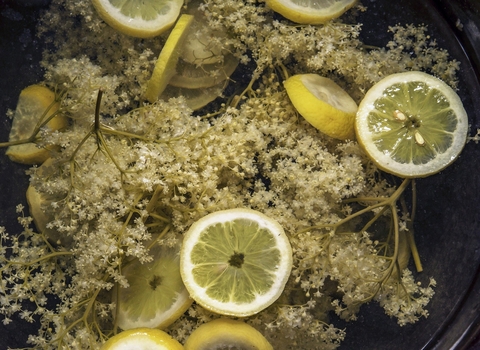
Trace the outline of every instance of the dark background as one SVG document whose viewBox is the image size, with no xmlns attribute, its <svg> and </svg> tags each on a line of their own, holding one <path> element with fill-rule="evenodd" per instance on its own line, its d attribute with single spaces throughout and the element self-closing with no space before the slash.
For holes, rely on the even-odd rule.
<svg viewBox="0 0 480 350">
<path fill-rule="evenodd" d="M 418 208 L 415 228 L 417 243 L 425 270 L 419 278 L 425 279 L 432 275 L 438 282 L 435 295 L 428 307 L 431 316 L 411 326 L 399 327 L 393 319 L 388 318 L 377 304 L 373 303 L 362 308 L 358 321 L 345 324 L 338 320 L 333 321 L 336 327 L 347 327 L 347 338 L 339 349 L 480 349 L 478 337 L 480 329 L 480 279 L 479 275 L 480 253 L 480 146 L 470 142 L 455 164 L 439 174 L 418 181 Z M 453 57 L 461 62 L 459 93 L 467 110 L 473 130 L 480 128 L 480 0 L 405 0 L 396 2 L 388 0 L 362 0 L 369 10 L 361 16 L 364 24 L 363 39 L 369 45 L 383 46 L 391 39 L 386 29 L 388 25 L 415 23 L 428 23 L 431 32 L 441 47 L 448 48 Z M 43 47 L 35 35 L 35 24 L 39 10 L 46 7 L 48 0 L 0 0 L 0 140 L 7 140 L 11 122 L 5 115 L 7 109 L 14 109 L 20 90 L 42 79 L 42 71 L 38 64 Z M 5 150 L 0 148 L 0 226 L 6 226 L 8 232 L 17 232 L 15 206 L 19 203 L 25 203 L 24 193 L 29 181 L 25 174 L 26 166 L 11 163 L 5 155 Z M 0 325 L 0 350 L 23 346 L 28 334 L 36 331 L 36 325 L 30 325 L 19 319 L 8 326 Z M 461 30 L 456 26 L 457 20 L 464 26 Z"/>
</svg>

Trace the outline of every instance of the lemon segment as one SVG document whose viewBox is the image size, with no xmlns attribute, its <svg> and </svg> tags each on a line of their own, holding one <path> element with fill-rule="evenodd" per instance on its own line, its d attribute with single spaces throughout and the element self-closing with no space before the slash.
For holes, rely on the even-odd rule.
<svg viewBox="0 0 480 350">
<path fill-rule="evenodd" d="M 284 86 L 293 105 L 300 114 L 313 126 L 322 132 L 331 137 L 342 140 L 350 139 L 354 139 L 355 134 L 354 129 L 354 122 L 357 109 L 357 104 L 343 89 L 330 79 L 314 74 L 293 75 L 284 82 Z"/>
<path fill-rule="evenodd" d="M 182 345 L 165 332 L 158 329 L 144 328 L 137 328 L 119 333 L 108 340 L 101 348 L 101 350 L 182 350 L 184 349 Z"/>
<path fill-rule="evenodd" d="M 354 6 L 357 0 L 266 0 L 266 4 L 274 11 L 280 14 L 291 21 L 302 24 L 321 24 L 336 18 L 340 16 L 349 9 Z"/>
<path fill-rule="evenodd" d="M 251 326 L 243 322 L 224 318 L 220 318 L 204 324 L 197 328 L 187 339 L 184 346 L 185 350 L 200 350 L 223 349 L 244 349 L 267 350 L 273 350 L 272 346 L 261 333 Z"/>
<path fill-rule="evenodd" d="M 465 145 L 468 129 L 468 116 L 458 95 L 445 83 L 439 79 L 423 72 L 412 71 L 390 75 L 380 81 L 371 88 L 360 103 L 356 119 L 355 126 L 358 141 L 368 155 L 379 168 L 385 171 L 404 178 L 424 177 L 436 173 L 451 164 L 458 156 Z"/>
<path fill-rule="evenodd" d="M 134 37 L 147 38 L 159 35 L 172 27 L 179 15 L 183 4 L 183 0 L 91 0 L 99 16 L 109 25 L 120 32 Z"/>
<path fill-rule="evenodd" d="M 137 260 L 126 266 L 122 271 L 129 284 L 128 288 L 118 288 L 113 296 L 118 296 L 117 302 L 118 312 L 117 325 L 124 330 L 142 327 L 157 328 L 164 329 L 175 321 L 188 309 L 193 302 L 181 279 L 179 268 L 179 249 L 175 247 L 154 246 L 151 251 L 154 258 L 152 262 L 141 264 Z"/>
<path fill-rule="evenodd" d="M 181 275 L 186 287 L 195 301 L 205 308 L 220 314 L 243 317 L 255 314 L 272 304 L 281 294 L 289 277 L 292 266 L 292 251 L 289 241 L 282 228 L 276 221 L 257 211 L 246 209 L 231 209 L 212 213 L 195 222 L 185 235 L 180 256 Z"/>
<path fill-rule="evenodd" d="M 149 102 L 154 103 L 165 89 L 170 80 L 175 74 L 175 68 L 178 61 L 182 45 L 188 33 L 188 29 L 192 23 L 194 18 L 192 15 L 183 14 L 179 19 L 169 36 L 157 60 L 151 77 L 147 84 L 147 88 L 145 96 Z"/>
<path fill-rule="evenodd" d="M 30 138 L 36 127 L 49 118 L 58 111 L 60 105 L 55 100 L 55 93 L 46 87 L 38 85 L 31 85 L 21 91 L 15 112 L 9 137 L 9 141 L 15 141 L 24 140 Z M 39 148 L 34 142 L 20 144 L 7 147 L 6 155 L 13 161 L 25 164 L 42 164 L 50 155 L 50 150 L 47 148 Z M 45 126 L 52 130 L 58 130 L 67 126 L 68 122 L 67 117 L 58 114 L 47 122 Z"/>
</svg>

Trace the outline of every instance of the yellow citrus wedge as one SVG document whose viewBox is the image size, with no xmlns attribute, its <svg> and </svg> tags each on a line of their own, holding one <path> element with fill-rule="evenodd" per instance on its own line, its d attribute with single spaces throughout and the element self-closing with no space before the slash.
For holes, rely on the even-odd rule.
<svg viewBox="0 0 480 350">
<path fill-rule="evenodd" d="M 178 17 L 183 4 L 183 0 L 164 0 L 160 1 L 154 0 L 91 0 L 98 14 L 105 22 L 118 31 L 131 36 L 143 38 L 147 38 L 156 36 L 166 31 L 174 24 Z"/>
<path fill-rule="evenodd" d="M 266 4 L 274 11 L 280 14 L 291 21 L 302 24 L 321 24 L 336 18 L 340 16 L 354 5 L 358 0 L 266 0 Z"/>
<path fill-rule="evenodd" d="M 385 171 L 404 178 L 425 177 L 436 173 L 448 166 L 457 158 L 465 145 L 468 129 L 468 116 L 458 95 L 445 83 L 439 79 L 423 72 L 413 71 L 390 75 L 383 79 L 372 87 L 366 94 L 359 106 L 355 124 L 355 128 L 358 141 L 368 155 L 379 168 Z"/>
<path fill-rule="evenodd" d="M 350 139 L 354 139 L 355 134 L 354 129 L 354 123 L 357 106 L 356 102 L 351 98 L 347 92 L 330 79 L 314 74 L 293 75 L 284 82 L 284 86 L 293 105 L 302 116 L 313 126 L 322 132 L 331 137 L 342 140 Z"/>
<path fill-rule="evenodd" d="M 225 318 L 220 318 L 204 324 L 197 328 L 188 338 L 184 346 L 185 350 L 200 350 L 223 349 L 241 349 L 264 350 L 273 350 L 272 346 L 261 333 L 251 326 L 243 322 Z"/>
<path fill-rule="evenodd" d="M 282 228 L 275 220 L 257 211 L 246 209 L 230 209 L 209 214 L 193 224 L 185 235 L 180 255 L 180 265 L 182 278 L 193 299 L 204 308 L 220 314 L 242 317 L 255 314 L 272 304 L 281 294 L 289 277 L 292 266 L 292 251 L 289 241 Z"/>
<path fill-rule="evenodd" d="M 101 348 L 101 350 L 184 350 L 183 346 L 164 331 L 158 329 L 144 328 L 137 328 L 119 333 L 108 340 Z"/>
<path fill-rule="evenodd" d="M 46 87 L 38 85 L 32 85 L 21 91 L 15 112 L 9 137 L 9 141 L 15 141 L 24 140 L 30 138 L 36 127 L 41 125 L 59 109 L 59 103 L 55 101 L 55 93 Z M 25 164 L 41 164 L 50 156 L 50 152 L 48 148 L 40 148 L 32 142 L 7 147 L 6 155 L 13 161 Z M 45 126 L 53 130 L 58 130 L 67 126 L 68 122 L 67 118 L 59 114 L 48 121 Z"/>
<path fill-rule="evenodd" d="M 181 50 L 182 45 L 188 32 L 188 29 L 193 21 L 194 17 L 191 15 L 183 14 L 179 19 L 169 36 L 158 58 L 151 77 L 147 84 L 147 88 L 145 96 L 148 101 L 152 103 L 155 102 L 166 87 L 171 78 L 175 75 L 175 69 Z"/>
<path fill-rule="evenodd" d="M 182 281 L 179 269 L 179 250 L 177 246 L 172 248 L 158 245 L 151 248 L 154 260 L 148 263 L 142 264 L 136 260 L 126 266 L 122 271 L 130 286 L 126 288 L 118 288 L 114 293 L 114 297 L 117 302 L 117 325 L 124 330 L 141 327 L 158 328 L 164 329 L 176 320 L 189 308 L 193 301 L 190 297 Z"/>
</svg>

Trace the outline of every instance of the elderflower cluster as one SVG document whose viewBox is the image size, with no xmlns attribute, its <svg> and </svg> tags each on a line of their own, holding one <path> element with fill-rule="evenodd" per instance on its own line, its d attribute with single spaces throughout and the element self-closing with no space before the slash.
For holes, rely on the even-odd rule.
<svg viewBox="0 0 480 350">
<path fill-rule="evenodd" d="M 353 213 L 370 206 L 360 198 L 388 198 L 396 188 L 388 184 L 355 141 L 338 142 L 322 134 L 305 121 L 292 106 L 282 86 L 283 78 L 298 73 L 316 73 L 334 79 L 358 101 L 370 86 L 387 74 L 413 69 L 429 70 L 454 86 L 458 64 L 428 36 L 426 26 L 399 25 L 389 29 L 394 36 L 385 48 L 366 48 L 359 38 L 362 25 L 336 21 L 320 26 L 298 26 L 276 18 L 262 1 L 206 0 L 200 6 L 211 29 L 229 35 L 215 44 L 232 52 L 241 62 L 244 76 L 253 77 L 247 88 L 205 116 L 190 110 L 183 96 L 142 105 L 141 97 L 165 38 L 137 39 L 124 36 L 105 24 L 96 13 L 90 1 L 55 0 L 40 20 L 39 35 L 52 47 L 44 54 L 45 84 L 56 91 L 61 100 L 60 111 L 72 122 L 63 132 L 42 131 L 40 145 L 51 145 L 51 160 L 29 170 L 30 183 L 42 199 L 41 208 L 49 215 L 46 229 L 38 233 L 29 217 L 19 207 L 21 234 L 13 235 L 0 228 L 0 314 L 7 325 L 15 314 L 31 323 L 38 315 L 39 331 L 28 339 L 33 347 L 48 349 L 96 349 L 115 332 L 115 303 L 111 295 L 115 287 L 128 288 L 128 281 L 122 274 L 122 265 L 137 259 L 141 264 L 151 261 L 150 242 L 175 246 L 189 227 L 206 214 L 223 209 L 246 207 L 256 209 L 278 221 L 288 234 L 293 250 L 293 270 L 281 299 L 266 310 L 245 320 L 264 334 L 276 349 L 336 349 L 347 334 L 333 325 L 331 315 L 354 321 L 364 303 L 375 301 L 402 326 L 429 315 L 425 307 L 433 295 L 434 279 L 425 288 L 417 283 L 411 271 L 392 260 L 394 240 L 388 231 L 377 233 L 362 228 L 375 216 L 389 222 L 396 212 L 374 208 L 360 218 Z M 199 325 L 218 317 L 195 304 L 167 330 L 182 343 Z M 403 220 L 395 234 L 403 236 L 408 229 Z M 94 109 L 100 93 L 102 97 L 98 112 Z"/>
</svg>

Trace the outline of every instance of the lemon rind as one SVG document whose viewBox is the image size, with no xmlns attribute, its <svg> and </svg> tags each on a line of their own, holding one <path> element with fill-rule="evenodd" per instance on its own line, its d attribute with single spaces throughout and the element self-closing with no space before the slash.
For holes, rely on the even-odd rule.
<svg viewBox="0 0 480 350">
<path fill-rule="evenodd" d="M 156 20 L 147 21 L 139 18 L 132 18 L 121 13 L 120 9 L 115 7 L 107 0 L 93 0 L 92 2 L 100 17 L 109 25 L 116 30 L 124 34 L 135 37 L 144 38 L 148 38 L 157 36 L 163 33 L 173 26 L 179 15 L 183 5 L 183 0 L 174 0 L 168 1 L 171 9 L 166 15 L 158 15 Z"/>
<path fill-rule="evenodd" d="M 289 0 L 266 0 L 267 6 L 284 17 L 296 23 L 303 24 L 311 24 L 315 25 L 319 24 L 323 24 L 331 20 L 339 17 L 356 4 L 358 0 L 346 0 L 334 4 L 324 9 L 320 10 L 299 6 Z"/>
<path fill-rule="evenodd" d="M 186 14 L 182 14 L 168 37 L 168 38 L 157 60 L 151 77 L 147 84 L 147 89 L 145 95 L 146 98 L 149 102 L 154 103 L 165 89 L 169 81 L 175 75 L 175 65 L 179 58 L 180 52 L 179 48 L 185 39 L 188 33 L 188 30 L 193 21 L 194 16 Z"/>
<path fill-rule="evenodd" d="M 205 350 L 217 348 L 220 344 L 224 346 L 239 346 L 243 349 L 244 348 L 262 350 L 273 350 L 273 347 L 261 333 L 253 327 L 244 322 L 225 318 L 219 318 L 203 324 L 193 331 L 187 340 L 184 345 L 185 350 Z"/>
<path fill-rule="evenodd" d="M 314 74 L 301 74 L 290 77 L 284 82 L 284 86 L 293 105 L 300 114 L 314 127 L 330 137 L 341 140 L 354 139 L 355 137 L 354 123 L 357 107 L 355 101 L 339 86 L 328 78 L 321 77 Z M 334 87 L 334 93 L 340 96 L 344 99 L 348 99 L 348 108 L 344 109 L 339 109 L 333 106 L 329 103 L 317 97 L 307 86 L 304 79 L 314 75 L 318 77 L 320 82 L 325 82 Z"/>
</svg>

